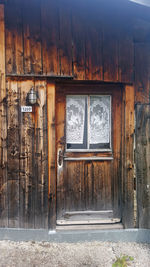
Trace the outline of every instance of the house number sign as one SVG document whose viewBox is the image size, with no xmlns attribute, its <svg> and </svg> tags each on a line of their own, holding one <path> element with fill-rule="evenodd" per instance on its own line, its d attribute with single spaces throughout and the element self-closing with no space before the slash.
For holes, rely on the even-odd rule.
<svg viewBox="0 0 150 267">
<path fill-rule="evenodd" d="M 32 112 L 32 106 L 21 106 L 21 112 L 24 112 L 22 113 L 27 112 Z"/>
</svg>

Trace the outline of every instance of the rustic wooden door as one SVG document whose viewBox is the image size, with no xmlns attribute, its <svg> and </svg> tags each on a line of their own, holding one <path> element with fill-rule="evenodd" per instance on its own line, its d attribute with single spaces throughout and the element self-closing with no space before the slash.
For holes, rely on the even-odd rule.
<svg viewBox="0 0 150 267">
<path fill-rule="evenodd" d="M 124 109 L 122 99 L 122 88 L 114 85 L 69 85 L 65 85 L 57 86 L 56 95 L 56 139 L 57 161 L 57 225 L 70 224 L 78 224 L 113 223 L 121 221 L 121 190 L 122 168 L 123 134 L 123 117 Z"/>
</svg>

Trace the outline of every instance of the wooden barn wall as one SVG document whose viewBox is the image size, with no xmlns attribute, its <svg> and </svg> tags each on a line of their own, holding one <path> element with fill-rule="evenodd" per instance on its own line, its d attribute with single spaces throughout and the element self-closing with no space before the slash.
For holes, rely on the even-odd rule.
<svg viewBox="0 0 150 267">
<path fill-rule="evenodd" d="M 136 129 L 136 160 L 137 182 L 137 196 L 138 222 L 138 227 L 141 228 L 145 228 L 150 229 L 150 104 L 138 104 L 136 107 L 137 122 Z"/>
<path fill-rule="evenodd" d="M 144 16 L 136 17 L 136 11 L 133 9 L 131 14 L 128 9 L 122 5 L 114 5 L 109 9 L 107 4 L 103 1 L 103 8 L 97 4 L 97 10 L 92 3 L 88 0 L 86 2 L 82 1 L 52 0 L 28 0 L 24 1 L 16 0 L 8 0 L 8 4 L 5 7 L 5 18 L 6 58 L 6 75 L 38 75 L 71 77 L 77 80 L 93 80 L 132 83 L 135 83 L 135 101 L 144 103 L 149 101 L 150 52 L 150 20 L 144 20 Z"/>
<path fill-rule="evenodd" d="M 7 178 L 1 187 L 1 215 L 0 226 L 7 227 L 38 228 L 48 228 L 48 163 L 47 154 L 48 156 L 47 147 L 47 111 L 46 88 L 46 82 L 39 80 L 28 80 L 24 81 L 10 80 L 8 79 L 6 84 L 7 98 L 7 155 L 8 159 L 6 169 L 7 167 Z M 38 103 L 33 109 L 33 113 L 21 113 L 20 107 L 27 105 L 26 98 L 28 92 L 32 86 L 35 86 L 39 99 Z M 7 201 L 2 200 L 7 194 Z"/>
<path fill-rule="evenodd" d="M 48 145 L 48 123 L 53 124 L 51 118 L 47 120 L 47 90 L 48 86 L 46 77 L 56 77 L 70 78 L 76 80 L 86 80 L 129 83 L 133 83 L 135 88 L 135 102 L 149 103 L 150 59 L 150 20 L 146 21 L 142 18 L 138 19 L 129 13 L 115 8 L 110 10 L 105 6 L 96 10 L 89 0 L 84 1 L 52 0 L 8 0 L 5 6 L 5 31 L 0 32 L 1 45 L 5 38 L 5 54 L 3 50 L 3 57 L 6 67 L 0 61 L 0 75 L 1 91 L 1 137 L 0 141 L 1 155 L 0 178 L 0 227 L 48 228 L 48 158 L 48 150 L 50 143 Z M 26 96 L 33 85 L 38 93 L 39 99 L 32 113 L 20 113 L 20 106 L 26 105 Z M 124 192 L 129 210 L 133 208 L 133 193 L 128 197 L 133 188 L 133 178 L 130 174 L 130 169 L 126 167 L 128 172 L 126 183 L 130 192 Z M 129 146 L 133 139 L 133 130 L 131 136 L 127 136 L 128 143 L 127 151 L 132 155 Z M 4 29 L 4 17 L 0 12 L 0 27 Z M 6 73 L 6 89 L 5 85 L 5 73 L 2 78 L 2 70 Z M 130 216 L 130 227 L 132 226 L 133 216 Z M 54 138 L 49 132 L 50 140 Z"/>
<path fill-rule="evenodd" d="M 115 18 L 111 18 L 107 8 L 103 13 L 100 8 L 100 14 L 94 15 L 95 10 L 91 7 L 87 4 L 83 5 L 77 1 L 76 4 L 71 1 L 67 1 L 31 0 L 21 1 L 21 5 L 19 0 L 9 1 L 5 8 L 6 36 L 6 70 L 7 74 L 24 74 L 73 76 L 77 80 L 96 80 L 129 82 L 133 82 L 133 69 L 134 49 L 131 31 L 129 31 L 131 24 L 131 18 L 121 18 L 119 15 Z M 123 24 L 123 19 L 126 21 Z M 121 28 L 119 26 L 121 22 Z"/>
</svg>

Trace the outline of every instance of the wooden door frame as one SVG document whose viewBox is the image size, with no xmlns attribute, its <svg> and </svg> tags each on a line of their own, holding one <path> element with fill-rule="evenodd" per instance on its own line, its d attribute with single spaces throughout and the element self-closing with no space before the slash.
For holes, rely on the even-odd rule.
<svg viewBox="0 0 150 267">
<path fill-rule="evenodd" d="M 134 144 L 135 124 L 134 103 L 135 95 L 134 86 L 132 85 L 124 85 L 124 94 L 125 116 L 124 121 L 125 129 L 123 134 L 124 142 L 124 150 L 122 154 L 123 160 L 122 181 L 122 221 L 125 228 L 134 228 Z"/>
<path fill-rule="evenodd" d="M 122 134 L 122 139 L 124 144 L 122 152 L 122 178 L 121 185 L 122 201 L 122 221 L 125 228 L 134 228 L 134 146 L 134 85 L 126 85 L 118 83 L 106 83 L 96 82 L 96 84 L 110 85 L 114 86 L 121 85 L 123 89 L 124 115 L 124 131 Z M 56 82 L 47 82 L 47 109 L 48 131 L 48 189 L 49 211 L 49 220 L 48 224 L 50 229 L 52 230 L 56 228 L 56 166 L 57 168 L 56 159 L 56 151 L 55 128 L 55 117 L 56 95 Z M 92 83 L 89 80 L 88 84 Z M 87 82 L 82 85 L 87 84 Z"/>
<path fill-rule="evenodd" d="M 48 132 L 48 203 L 48 225 L 50 229 L 55 229 L 56 227 L 56 165 L 55 161 L 56 157 L 55 152 L 55 94 L 56 89 L 55 82 L 48 82 L 47 85 L 47 118 L 48 124 L 47 122 Z"/>
</svg>

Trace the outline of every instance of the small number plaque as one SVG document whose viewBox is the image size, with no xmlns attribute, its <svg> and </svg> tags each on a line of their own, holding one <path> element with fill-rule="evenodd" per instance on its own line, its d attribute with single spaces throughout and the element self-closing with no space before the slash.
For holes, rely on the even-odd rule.
<svg viewBox="0 0 150 267">
<path fill-rule="evenodd" d="M 21 106 L 21 112 L 32 112 L 32 106 Z"/>
</svg>

